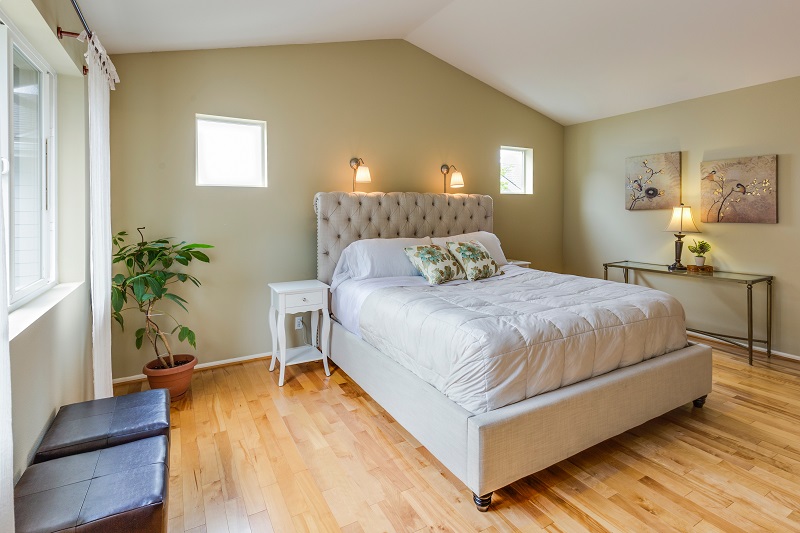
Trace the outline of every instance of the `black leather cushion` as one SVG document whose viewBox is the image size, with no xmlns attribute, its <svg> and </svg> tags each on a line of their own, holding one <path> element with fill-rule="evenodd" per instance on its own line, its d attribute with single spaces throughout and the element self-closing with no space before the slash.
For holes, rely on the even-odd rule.
<svg viewBox="0 0 800 533">
<path fill-rule="evenodd" d="M 168 475 L 169 440 L 164 436 L 157 436 L 110 448 L 61 458 L 32 466 L 26 470 L 15 488 L 15 516 L 17 533 L 71 531 L 80 532 L 101 531 L 105 532 L 124 531 L 166 531 L 166 511 Z"/>
<path fill-rule="evenodd" d="M 34 457 L 34 464 L 65 456 L 96 450 L 153 436 L 162 435 L 169 437 L 170 417 L 170 401 L 168 389 L 156 389 L 123 396 L 90 401 L 64 406 L 59 411 L 43 439 Z"/>
</svg>

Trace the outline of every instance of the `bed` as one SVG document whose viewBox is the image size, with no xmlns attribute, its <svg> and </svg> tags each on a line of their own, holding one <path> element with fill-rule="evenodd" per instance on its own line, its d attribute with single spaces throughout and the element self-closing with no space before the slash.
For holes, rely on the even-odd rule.
<svg viewBox="0 0 800 533">
<path fill-rule="evenodd" d="M 643 336 L 659 346 L 650 346 L 652 353 L 670 352 L 656 357 L 637 357 L 630 354 L 631 341 L 615 344 L 612 334 L 599 362 L 596 356 L 580 373 L 587 374 L 566 379 L 562 375 L 580 364 L 561 364 L 563 387 L 538 383 L 539 390 L 524 391 L 525 387 L 505 387 L 499 394 L 451 392 L 433 376 L 422 380 L 420 370 L 394 353 L 403 339 L 379 341 L 392 332 L 379 329 L 381 320 L 398 320 L 373 305 L 367 314 L 374 319 L 362 321 L 368 334 L 354 333 L 334 320 L 330 348 L 330 358 L 471 490 L 478 510 L 487 511 L 493 491 L 689 402 L 700 408 L 711 389 L 711 348 L 687 343 L 680 309 L 682 337 L 676 336 L 675 310 L 664 304 L 657 327 Z M 317 193 L 314 203 L 317 220 L 317 279 L 330 284 L 338 260 L 347 245 L 362 239 L 410 237 L 439 237 L 493 229 L 493 202 L 490 196 L 405 193 Z M 549 291 L 553 297 L 590 299 L 594 289 L 604 294 L 595 300 L 610 303 L 604 292 L 629 291 L 621 296 L 638 301 L 650 293 L 636 294 L 621 284 L 557 275 L 534 271 L 516 274 L 519 286 L 531 289 L 558 279 L 565 287 Z M 516 291 L 513 300 L 500 300 L 509 311 L 503 322 L 522 315 L 532 305 Z M 429 341 L 416 349 L 428 360 L 442 360 L 447 345 Z M 413 291 L 400 288 L 391 294 L 398 308 L 408 308 L 412 299 L 426 299 Z M 489 284 L 493 288 L 481 297 L 495 303 L 497 288 L 515 282 L 511 280 Z M 442 308 L 444 291 L 422 291 Z M 563 339 L 552 339 L 562 352 L 571 353 Z M 570 297 L 565 280 L 580 285 Z M 508 368 L 521 368 L 521 363 L 511 363 Z M 502 347 L 508 354 L 517 348 Z M 554 321 L 550 314 L 544 324 Z M 609 316 L 621 314 L 617 308 Z M 456 311 L 465 313 L 465 305 Z"/>
</svg>

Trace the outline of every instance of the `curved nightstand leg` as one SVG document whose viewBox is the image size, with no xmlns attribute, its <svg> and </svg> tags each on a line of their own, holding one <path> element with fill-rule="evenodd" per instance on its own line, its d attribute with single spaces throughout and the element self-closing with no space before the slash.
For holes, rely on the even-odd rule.
<svg viewBox="0 0 800 533">
<path fill-rule="evenodd" d="M 276 323 L 277 317 L 277 309 L 273 307 L 270 307 L 268 316 L 269 326 L 272 342 L 272 354 L 269 369 L 270 373 L 274 370 L 278 353 L 278 348 L 277 327 Z"/>
<path fill-rule="evenodd" d="M 285 313 L 279 313 L 276 324 L 278 331 L 278 348 L 280 355 L 280 363 L 279 386 L 283 386 L 285 373 L 286 359 L 286 344 L 285 321 Z"/>
<path fill-rule="evenodd" d="M 318 335 L 319 329 L 319 310 L 311 311 L 311 334 L 310 345 L 316 347 L 320 347 L 319 339 Z"/>
<path fill-rule="evenodd" d="M 330 376 L 330 372 L 328 364 L 328 358 L 330 354 L 330 315 L 327 308 L 322 309 L 323 316 L 322 319 L 322 328 L 320 336 L 321 338 L 322 359 L 326 376 Z"/>
</svg>

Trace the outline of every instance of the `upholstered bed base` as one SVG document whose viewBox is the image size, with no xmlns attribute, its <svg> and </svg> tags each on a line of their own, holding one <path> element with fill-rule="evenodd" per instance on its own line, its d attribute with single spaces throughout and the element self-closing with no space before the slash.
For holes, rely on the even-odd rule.
<svg viewBox="0 0 800 533">
<path fill-rule="evenodd" d="M 491 492 L 693 400 L 701 399 L 711 391 L 711 349 L 702 345 L 693 345 L 659 357 L 485 413 L 474 415 L 453 402 L 433 387 L 335 322 L 332 329 L 331 358 L 473 492 L 478 509 L 485 511 L 490 503 Z M 347 245 L 359 239 L 451 235 L 479 230 L 492 231 L 493 203 L 490 196 L 405 193 L 338 193 L 317 193 L 314 200 L 318 228 L 317 239 L 318 279 L 329 283 L 340 254 Z"/>
<path fill-rule="evenodd" d="M 708 394 L 711 390 L 711 348 L 693 343 L 684 349 L 488 412 L 475 415 L 463 409 L 409 371 L 335 322 L 332 330 L 331 359 L 357 383 L 476 495 L 483 496 L 569 457 L 589 447 Z"/>
</svg>

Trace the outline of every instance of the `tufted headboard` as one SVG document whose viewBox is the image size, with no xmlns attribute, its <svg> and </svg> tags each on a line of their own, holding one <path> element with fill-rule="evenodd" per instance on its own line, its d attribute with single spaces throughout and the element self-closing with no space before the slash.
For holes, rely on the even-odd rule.
<svg viewBox="0 0 800 533">
<path fill-rule="evenodd" d="M 407 192 L 373 193 L 320 192 L 315 195 L 314 204 L 317 221 L 317 279 L 330 284 L 335 267 L 344 248 L 356 240 L 374 238 L 421 237 L 427 236 L 438 237 L 483 230 L 491 232 L 493 228 L 493 200 L 489 195 L 440 194 Z"/>
</svg>

